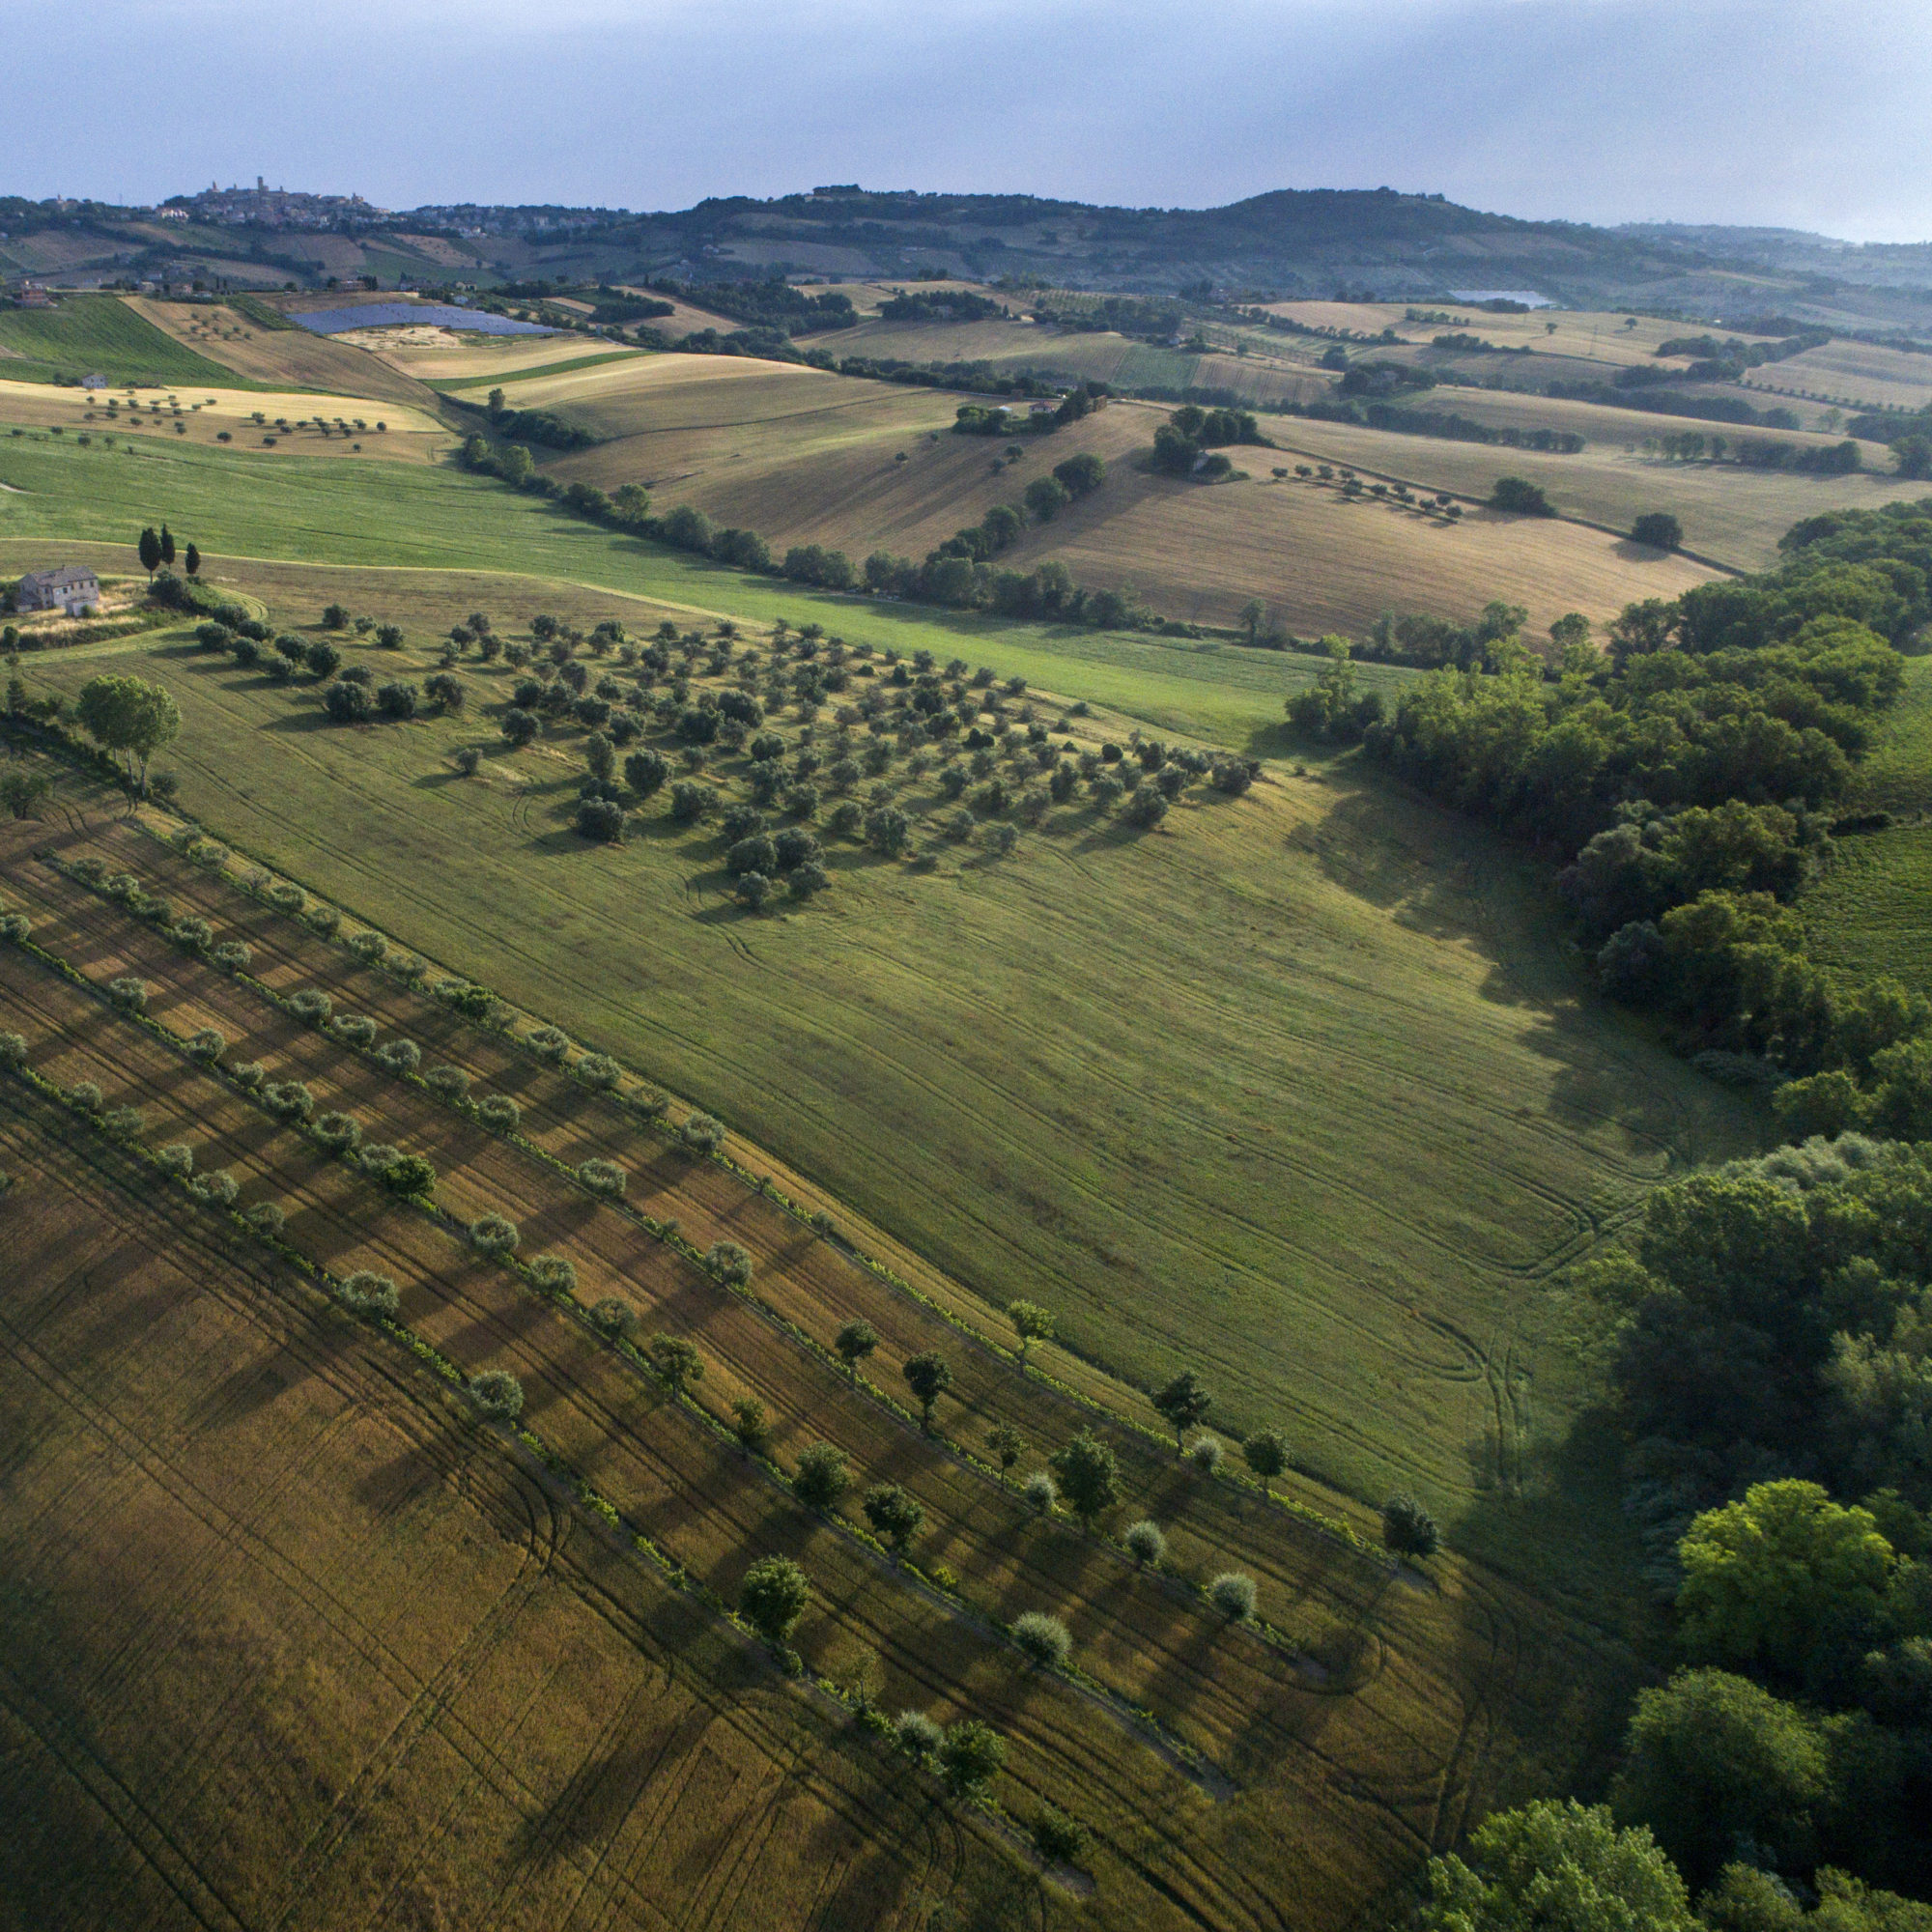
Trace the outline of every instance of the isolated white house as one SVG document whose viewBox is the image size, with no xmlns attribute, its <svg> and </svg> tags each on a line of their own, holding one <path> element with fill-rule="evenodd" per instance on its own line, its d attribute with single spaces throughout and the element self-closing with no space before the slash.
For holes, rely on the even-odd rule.
<svg viewBox="0 0 1932 1932">
<path fill-rule="evenodd" d="M 92 613 L 99 606 L 100 591 L 97 574 L 84 567 L 63 567 L 43 572 L 31 572 L 22 576 L 15 588 L 14 600 L 17 611 L 60 611 L 72 617 Z"/>
</svg>

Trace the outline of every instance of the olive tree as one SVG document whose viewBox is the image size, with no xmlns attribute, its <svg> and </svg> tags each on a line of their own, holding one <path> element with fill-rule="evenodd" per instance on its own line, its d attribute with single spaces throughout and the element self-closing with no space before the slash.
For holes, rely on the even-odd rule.
<svg viewBox="0 0 1932 1932">
<path fill-rule="evenodd" d="M 739 1591 L 739 1611 L 774 1649 L 784 1646 L 810 1601 L 810 1588 L 805 1573 L 793 1560 L 781 1556 L 771 1556 L 753 1563 L 747 1571 Z"/>
</svg>

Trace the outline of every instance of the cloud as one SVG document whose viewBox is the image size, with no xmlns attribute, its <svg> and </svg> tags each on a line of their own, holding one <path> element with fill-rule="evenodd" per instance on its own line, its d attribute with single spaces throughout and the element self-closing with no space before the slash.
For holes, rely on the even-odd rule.
<svg viewBox="0 0 1932 1932">
<path fill-rule="evenodd" d="M 1513 213 L 1606 221 L 1651 217 L 1815 227 L 1863 240 L 1932 238 L 1932 23 L 1917 0 L 1227 0 L 1208 14 L 1193 0 L 972 0 L 918 12 L 878 0 L 413 0 L 404 6 L 362 0 L 96 0 L 94 39 L 140 57 L 101 67 L 112 113 L 43 118 L 12 170 L 14 190 L 146 201 L 218 177 L 357 190 L 389 207 L 468 198 L 674 208 L 709 194 L 777 192 L 836 179 L 879 185 L 1022 190 L 1134 205 L 1207 205 L 1279 186 L 1397 185 Z M 48 0 L 26 0 L 19 43 L 56 43 L 69 16 Z"/>
</svg>

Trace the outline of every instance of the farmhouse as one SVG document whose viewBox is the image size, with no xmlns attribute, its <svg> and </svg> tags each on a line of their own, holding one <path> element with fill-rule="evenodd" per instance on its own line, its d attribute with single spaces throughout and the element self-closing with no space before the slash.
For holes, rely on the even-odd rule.
<svg viewBox="0 0 1932 1932">
<path fill-rule="evenodd" d="M 72 617 L 90 613 L 99 606 L 100 591 L 97 574 L 84 567 L 61 567 L 43 572 L 31 572 L 22 576 L 15 589 L 15 604 L 17 611 L 60 611 Z"/>
</svg>

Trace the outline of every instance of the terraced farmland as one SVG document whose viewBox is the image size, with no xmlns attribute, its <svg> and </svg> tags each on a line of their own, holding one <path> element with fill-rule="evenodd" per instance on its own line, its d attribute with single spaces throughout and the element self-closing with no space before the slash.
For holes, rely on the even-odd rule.
<svg viewBox="0 0 1932 1932">
<path fill-rule="evenodd" d="M 702 1591 L 728 1603 L 753 1556 L 793 1554 L 815 1584 L 797 1644 L 813 1682 L 865 1687 L 886 1706 L 988 1719 L 1012 1745 L 995 1795 L 1021 1821 L 1051 1798 L 1093 1833 L 1086 1867 L 1110 1922 L 1271 1923 L 1292 1887 L 1299 1923 L 1343 1924 L 1469 1812 L 1546 1768 L 1523 1738 L 1563 1734 L 1588 1751 L 1617 1662 L 1521 1598 L 1454 1565 L 1421 1589 L 1298 1498 L 1270 1506 L 1247 1487 L 1178 1468 L 1130 1395 L 1090 1373 L 1062 1387 L 1057 1350 L 1035 1373 L 909 1287 L 895 1287 L 728 1165 L 694 1157 L 633 1104 L 532 1055 L 520 1026 L 486 1028 L 122 825 L 9 845 L 11 897 L 33 923 L 31 945 L 0 952 L 0 1005 L 27 1039 L 30 1107 L 94 1083 L 104 1109 L 139 1108 L 139 1145 L 192 1147 L 196 1173 L 234 1176 L 238 1214 L 270 1200 L 286 1212 L 276 1243 L 325 1284 L 375 1269 L 400 1284 L 394 1339 L 416 1338 L 461 1381 L 505 1368 L 520 1379 L 529 1439 Z M 986 1459 L 985 1433 L 1001 1422 L 1021 1430 L 1037 1459 L 1083 1428 L 1099 1428 L 1120 1456 L 1124 1500 L 1090 1534 L 1034 1514 Z M 920 1497 L 926 1524 L 908 1560 L 895 1561 L 862 1531 L 856 1510 L 807 1511 L 784 1480 L 808 1439 L 836 1444 L 862 1483 L 889 1478 Z M 289 1081 L 305 1086 L 310 1122 L 348 1114 L 370 1142 L 430 1156 L 434 1202 L 402 1200 L 275 1103 Z M 710 1372 L 679 1397 L 583 1313 L 609 1296 L 696 1345 Z M 1073 1675 L 1024 1667 L 1004 1631 L 1025 1608 L 1063 1613 L 1076 1636 Z M 907 1414 L 895 1369 L 936 1347 L 956 1368 L 930 1436 Z M 1226 1629 L 1198 1593 L 1208 1574 L 1236 1564 L 1260 1580 L 1263 1624 Z M 1140 1574 L 1111 1538 L 1122 1520 L 1145 1512 L 1169 1526 L 1167 1571 Z M 874 1321 L 881 1345 L 861 1378 L 844 1374 L 823 1346 L 855 1314 Z M 732 1439 L 722 1417 L 751 1395 L 767 1406 L 773 1434 L 756 1455 Z M 481 1253 L 465 1229 L 487 1212 L 510 1216 L 524 1236 L 514 1259 Z M 613 1157 L 632 1179 L 620 1204 L 585 1188 L 582 1161 Z M 724 1239 L 749 1254 L 750 1281 L 735 1286 L 699 1260 Z M 488 1093 L 516 1098 L 517 1127 L 487 1129 L 475 1104 Z M 468 1074 L 468 1099 L 455 1106 L 420 1077 L 435 1065 Z M 529 1258 L 567 1258 L 575 1288 L 544 1290 Z M 416 1072 L 374 1057 L 398 1037 L 421 1049 Z M 375 1020 L 379 1046 L 359 1045 L 345 1013 Z M 148 989 L 140 1013 L 114 1003 L 130 978 Z M 250 953 L 218 967 L 208 949 L 239 941 Z M 186 1043 L 213 1027 L 219 1055 Z"/>
</svg>

